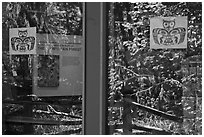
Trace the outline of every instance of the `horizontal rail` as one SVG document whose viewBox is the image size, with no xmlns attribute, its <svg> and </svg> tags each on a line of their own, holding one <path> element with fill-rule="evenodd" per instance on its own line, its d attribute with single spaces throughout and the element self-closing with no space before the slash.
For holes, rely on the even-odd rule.
<svg viewBox="0 0 204 137">
<path fill-rule="evenodd" d="M 132 129 L 139 130 L 147 132 L 150 132 L 154 134 L 167 135 L 172 135 L 173 133 L 169 131 L 164 130 L 160 128 L 147 126 L 141 126 L 133 124 L 131 128 Z M 114 125 L 109 125 L 109 128 L 116 129 L 123 129 L 123 124 L 118 124 Z"/>
<path fill-rule="evenodd" d="M 48 120 L 36 119 L 29 117 L 25 117 L 11 116 L 7 116 L 5 122 L 8 123 L 14 123 L 19 124 L 17 123 L 22 124 L 22 123 L 25 124 L 42 125 L 80 125 L 82 124 L 82 120 L 70 121 L 64 121 Z"/>
<path fill-rule="evenodd" d="M 183 119 L 179 117 L 177 117 L 173 115 L 168 114 L 166 113 L 153 108 L 146 106 L 140 104 L 132 101 L 131 99 L 125 98 L 124 97 L 124 101 L 131 104 L 133 106 L 138 107 L 138 108 L 154 114 L 161 117 L 171 120 L 176 122 L 181 123 L 183 122 Z"/>
<path fill-rule="evenodd" d="M 56 102 L 44 101 L 2 101 L 2 103 L 9 104 L 20 104 L 24 105 L 24 104 L 39 105 L 51 105 L 49 104 L 56 105 L 67 105 L 65 106 L 70 105 L 80 105 L 83 103 L 80 101 L 75 102 L 71 101 L 63 101 L 63 103 Z"/>
<path fill-rule="evenodd" d="M 74 129 L 66 131 L 63 131 L 56 134 L 54 135 L 67 135 L 80 133 L 82 130 L 82 128 L 77 128 L 79 129 Z"/>
<path fill-rule="evenodd" d="M 133 125 L 132 129 L 140 130 L 153 133 L 153 134 L 166 135 L 171 135 L 174 133 L 166 131 L 160 128 L 153 127 L 147 126 L 143 126 Z"/>
<path fill-rule="evenodd" d="M 20 104 L 24 105 L 25 104 L 38 105 L 48 105 L 50 104 L 45 102 L 39 101 L 2 101 L 2 103 L 7 104 Z"/>
</svg>

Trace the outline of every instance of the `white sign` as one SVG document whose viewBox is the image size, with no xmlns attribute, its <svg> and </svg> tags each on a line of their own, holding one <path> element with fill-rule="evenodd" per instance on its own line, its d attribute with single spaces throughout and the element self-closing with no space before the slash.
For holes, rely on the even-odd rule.
<svg viewBox="0 0 204 137">
<path fill-rule="evenodd" d="M 38 57 L 36 57 L 34 66 L 39 66 L 38 67 L 34 67 L 34 82 L 33 93 L 38 96 L 65 96 L 82 95 L 83 85 L 84 84 L 83 79 L 84 53 L 83 38 L 82 36 L 68 35 L 46 34 L 37 34 L 37 53 Z M 54 55 L 55 61 L 52 60 L 50 60 L 45 56 Z M 40 62 L 39 57 L 40 55 L 40 59 L 42 59 L 44 55 L 46 60 L 46 62 L 44 59 L 44 62 Z M 43 76 L 42 75 L 49 77 L 47 79 L 45 76 L 44 80 L 38 78 Z M 50 69 L 45 65 L 52 65 L 54 67 Z M 56 84 L 56 80 L 58 80 L 58 84 Z M 42 83 L 46 83 L 44 87 Z M 51 64 L 47 63 L 49 62 L 51 61 Z M 57 86 L 53 87 L 51 87 L 55 85 Z M 45 75 L 42 73 L 46 73 Z M 45 68 L 42 67 L 45 66 Z"/>
<path fill-rule="evenodd" d="M 37 54 L 44 55 L 55 55 L 72 56 L 80 56 L 82 51 L 82 36 L 70 35 L 66 35 L 48 34 L 37 34 Z"/>
<path fill-rule="evenodd" d="M 35 27 L 32 27 L 28 28 L 11 28 L 9 31 L 9 53 L 12 54 L 20 55 L 31 54 L 36 54 L 36 29 Z"/>
<path fill-rule="evenodd" d="M 150 19 L 150 48 L 155 49 L 182 49 L 187 48 L 187 17 L 185 16 L 181 17 L 155 17 Z"/>
</svg>

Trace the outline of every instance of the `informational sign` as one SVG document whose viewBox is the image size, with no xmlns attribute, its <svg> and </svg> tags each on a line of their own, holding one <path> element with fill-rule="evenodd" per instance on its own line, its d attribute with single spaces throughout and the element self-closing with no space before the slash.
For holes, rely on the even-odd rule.
<svg viewBox="0 0 204 137">
<path fill-rule="evenodd" d="M 82 36 L 70 35 L 66 35 L 48 34 L 37 34 L 37 54 L 44 55 L 55 55 L 72 56 L 78 56 L 81 54 L 82 50 Z"/>
<path fill-rule="evenodd" d="M 68 35 L 46 34 L 37 34 L 37 56 L 35 60 L 34 66 L 39 66 L 34 68 L 34 87 L 33 91 L 35 95 L 40 96 L 65 96 L 82 95 L 83 85 L 83 59 L 83 41 L 82 36 Z"/>
<path fill-rule="evenodd" d="M 29 28 L 11 28 L 9 31 L 9 53 L 12 54 L 21 55 L 32 54 L 36 54 L 36 27 L 31 27 Z"/>
<path fill-rule="evenodd" d="M 155 49 L 182 49 L 187 48 L 187 17 L 185 16 L 181 17 L 155 17 L 150 19 L 150 48 Z"/>
</svg>

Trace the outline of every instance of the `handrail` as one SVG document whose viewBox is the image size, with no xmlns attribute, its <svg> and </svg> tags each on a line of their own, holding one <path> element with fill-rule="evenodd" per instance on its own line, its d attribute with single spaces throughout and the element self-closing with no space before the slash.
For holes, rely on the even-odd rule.
<svg viewBox="0 0 204 137">
<path fill-rule="evenodd" d="M 82 120 L 68 121 L 62 121 L 52 120 L 38 119 L 30 117 L 14 116 L 7 116 L 5 122 L 8 123 L 17 123 L 22 124 L 22 123 L 26 124 L 41 125 L 80 125 L 82 124 Z"/>
<path fill-rule="evenodd" d="M 43 101 L 15 101 L 9 100 L 5 100 L 3 101 L 2 102 L 2 103 L 9 104 L 25 104 L 40 105 L 51 105 L 49 104 L 58 105 L 79 105 L 83 102 L 79 101 L 74 101 L 76 102 L 72 101 L 64 101 L 61 103 L 57 102 Z"/>
<path fill-rule="evenodd" d="M 128 98 L 124 98 L 124 101 L 132 105 L 132 106 L 139 107 L 137 108 L 142 109 L 149 112 L 154 114 L 165 118 L 176 122 L 181 123 L 183 122 L 183 119 L 181 117 L 177 117 L 174 115 L 168 114 L 166 113 L 153 108 L 146 106 L 140 104 L 135 102 Z"/>
<path fill-rule="evenodd" d="M 147 132 L 152 132 L 156 134 L 159 134 L 162 135 L 160 134 L 165 135 L 172 135 L 173 133 L 169 131 L 163 130 L 164 129 L 154 127 L 146 126 L 137 125 L 133 124 L 131 128 L 132 129 L 141 130 Z M 117 124 L 115 125 L 109 125 L 109 128 L 115 129 L 119 129 L 123 128 L 123 124 Z"/>
</svg>

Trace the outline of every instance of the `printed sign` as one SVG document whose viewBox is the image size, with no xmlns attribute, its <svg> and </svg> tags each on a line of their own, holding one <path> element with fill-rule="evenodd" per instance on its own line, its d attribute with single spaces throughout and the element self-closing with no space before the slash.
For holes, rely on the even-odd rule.
<svg viewBox="0 0 204 137">
<path fill-rule="evenodd" d="M 33 93 L 38 96 L 65 96 L 82 95 L 83 87 L 83 77 L 84 53 L 83 38 L 82 36 L 70 35 L 45 34 L 37 33 L 37 45 L 36 50 L 38 57 L 35 58 L 34 66 L 39 66 L 34 68 L 34 80 Z"/>
<path fill-rule="evenodd" d="M 36 54 L 36 29 L 35 27 L 32 27 L 28 28 L 13 28 L 9 30 L 9 50 L 10 54 L 24 55 L 27 54 Z"/>
<path fill-rule="evenodd" d="M 37 54 L 44 55 L 55 55 L 72 56 L 80 56 L 80 55 L 82 51 L 82 38 L 81 36 L 71 35 L 66 35 L 48 34 L 37 34 Z"/>
<path fill-rule="evenodd" d="M 185 16 L 181 17 L 155 17 L 150 19 L 150 48 L 155 49 L 170 49 L 168 48 L 180 49 L 187 48 L 187 17 L 183 17 Z"/>
</svg>

